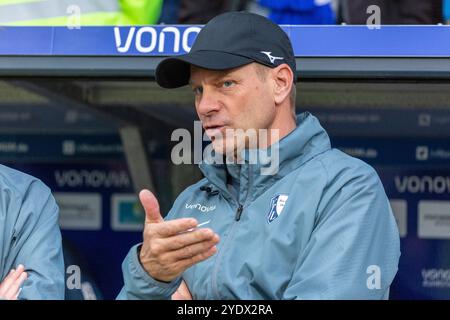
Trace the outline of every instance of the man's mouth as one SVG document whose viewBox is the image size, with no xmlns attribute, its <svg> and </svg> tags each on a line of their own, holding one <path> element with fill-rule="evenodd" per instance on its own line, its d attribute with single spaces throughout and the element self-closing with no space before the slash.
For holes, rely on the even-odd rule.
<svg viewBox="0 0 450 320">
<path fill-rule="evenodd" d="M 210 125 L 204 127 L 206 133 L 210 138 L 215 137 L 213 138 L 217 138 L 221 136 L 223 137 L 224 135 L 224 129 L 227 127 L 224 125 Z"/>
</svg>

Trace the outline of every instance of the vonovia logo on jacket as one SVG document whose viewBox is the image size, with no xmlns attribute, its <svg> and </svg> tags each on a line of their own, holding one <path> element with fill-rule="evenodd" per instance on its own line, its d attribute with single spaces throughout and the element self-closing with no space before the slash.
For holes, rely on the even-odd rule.
<svg viewBox="0 0 450 320">
<path fill-rule="evenodd" d="M 272 198 L 270 204 L 270 209 L 267 218 L 268 223 L 270 223 L 280 216 L 285 206 L 288 196 L 287 194 L 278 194 Z"/>
<path fill-rule="evenodd" d="M 216 206 L 214 205 L 210 206 L 206 206 L 199 203 L 193 204 L 186 203 L 185 206 L 186 209 L 196 209 L 202 212 L 203 213 L 208 213 L 216 209 Z"/>
</svg>

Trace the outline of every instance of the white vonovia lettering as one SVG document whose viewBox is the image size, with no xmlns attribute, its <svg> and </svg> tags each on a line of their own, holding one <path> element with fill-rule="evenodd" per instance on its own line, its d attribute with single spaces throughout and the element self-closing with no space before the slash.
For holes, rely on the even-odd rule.
<svg viewBox="0 0 450 320">
<path fill-rule="evenodd" d="M 186 203 L 185 206 L 186 209 L 196 209 L 204 213 L 206 213 L 212 211 L 216 209 L 216 206 L 214 205 L 210 206 L 206 206 L 199 204 L 201 203 L 194 204 L 190 204 Z"/>
<path fill-rule="evenodd" d="M 168 49 L 173 48 L 173 53 L 180 53 L 180 46 L 185 52 L 189 52 L 191 48 L 188 43 L 190 35 L 194 33 L 198 34 L 202 28 L 198 27 L 187 27 L 181 34 L 181 30 L 175 27 L 164 27 L 159 32 L 156 28 L 149 26 L 139 28 L 133 27 L 129 29 L 127 34 L 123 38 L 119 27 L 114 27 L 114 35 L 116 48 L 119 53 L 125 53 L 129 52 L 133 43 L 137 51 L 141 53 L 151 53 L 157 49 L 157 52 L 162 53 L 166 47 L 166 43 L 173 45 Z M 172 42 L 168 42 L 166 39 L 166 34 L 172 33 Z"/>
<path fill-rule="evenodd" d="M 400 193 L 404 193 L 406 192 L 414 194 L 419 193 L 432 193 L 439 194 L 450 193 L 450 176 L 437 176 L 433 177 L 429 176 L 405 176 L 401 177 L 396 175 L 394 179 L 396 189 Z"/>
<path fill-rule="evenodd" d="M 130 187 L 131 183 L 128 173 L 124 171 L 113 171 L 91 170 L 55 170 L 55 177 L 58 187 L 90 187 L 94 188 L 107 187 L 105 188 L 114 187 L 119 188 Z"/>
<path fill-rule="evenodd" d="M 450 269 L 438 269 L 435 268 L 431 269 L 422 269 L 422 286 L 430 288 L 430 287 L 437 288 L 449 288 L 450 286 Z"/>
</svg>

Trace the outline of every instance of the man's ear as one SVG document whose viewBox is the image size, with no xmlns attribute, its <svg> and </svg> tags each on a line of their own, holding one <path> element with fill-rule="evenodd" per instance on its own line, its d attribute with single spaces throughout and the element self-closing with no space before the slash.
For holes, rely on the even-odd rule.
<svg viewBox="0 0 450 320">
<path fill-rule="evenodd" d="M 289 99 L 290 94 L 293 83 L 293 79 L 294 75 L 290 67 L 286 64 L 281 64 L 281 65 L 271 70 L 273 79 L 274 86 L 273 90 L 274 94 L 274 100 L 277 105 L 281 104 L 287 99 Z"/>
</svg>

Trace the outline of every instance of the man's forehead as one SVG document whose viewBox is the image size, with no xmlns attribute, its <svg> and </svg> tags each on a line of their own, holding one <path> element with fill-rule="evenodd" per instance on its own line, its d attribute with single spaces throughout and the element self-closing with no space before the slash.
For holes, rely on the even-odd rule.
<svg viewBox="0 0 450 320">
<path fill-rule="evenodd" d="M 207 69 L 191 65 L 190 70 L 190 78 L 189 82 L 190 84 L 198 82 L 207 81 L 213 81 L 227 76 L 234 75 L 242 73 L 248 70 L 244 70 L 254 63 L 250 63 L 252 64 L 242 66 L 235 68 L 223 70 L 215 70 Z"/>
</svg>

